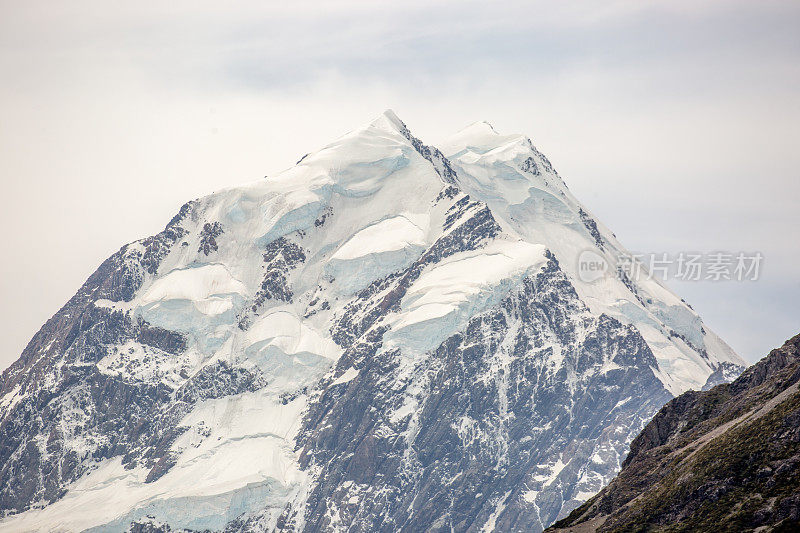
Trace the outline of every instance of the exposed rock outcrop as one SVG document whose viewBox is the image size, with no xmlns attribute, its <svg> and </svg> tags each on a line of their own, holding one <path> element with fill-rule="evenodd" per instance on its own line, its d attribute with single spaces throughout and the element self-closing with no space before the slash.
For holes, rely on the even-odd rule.
<svg viewBox="0 0 800 533">
<path fill-rule="evenodd" d="M 597 495 L 553 527 L 553 531 L 797 531 L 800 526 L 800 370 L 800 338 L 799 334 L 748 369 L 736 381 L 702 392 L 687 392 L 666 404 L 633 442 L 620 474 Z"/>
</svg>

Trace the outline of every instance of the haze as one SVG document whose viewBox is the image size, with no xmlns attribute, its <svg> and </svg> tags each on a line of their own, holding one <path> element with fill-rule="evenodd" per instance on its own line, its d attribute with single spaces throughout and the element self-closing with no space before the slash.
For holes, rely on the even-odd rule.
<svg viewBox="0 0 800 533">
<path fill-rule="evenodd" d="M 242 2 L 225 5 L 209 2 L 4 2 L 0 2 L 0 169 L 3 190 L 0 331 L 0 369 L 14 361 L 35 332 L 77 289 L 102 261 L 126 242 L 158 232 L 186 200 L 277 172 L 390 107 L 426 142 L 432 144 L 475 120 L 489 120 L 500 133 L 525 132 L 551 160 L 572 190 L 630 249 L 647 252 L 712 251 L 761 251 L 765 256 L 761 278 L 754 282 L 688 282 L 671 284 L 740 355 L 753 362 L 797 332 L 800 325 L 798 259 L 800 150 L 796 148 L 800 118 L 800 7 L 796 2 L 606 2 L 535 3 L 521 2 L 286 3 Z"/>
</svg>

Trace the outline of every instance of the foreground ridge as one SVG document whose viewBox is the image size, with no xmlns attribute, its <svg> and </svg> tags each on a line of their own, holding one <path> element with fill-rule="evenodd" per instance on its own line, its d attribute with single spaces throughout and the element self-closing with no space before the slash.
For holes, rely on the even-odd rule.
<svg viewBox="0 0 800 533">
<path fill-rule="evenodd" d="M 799 334 L 751 367 L 732 383 L 720 385 L 706 392 L 688 392 L 668 403 L 632 442 L 630 453 L 617 477 L 595 497 L 554 526 L 553 531 L 628 531 L 638 529 L 680 531 L 723 531 L 764 530 L 795 531 L 800 525 L 800 394 L 800 338 Z"/>
<path fill-rule="evenodd" d="M 485 123 L 476 123 L 435 148 L 422 143 L 393 112 L 388 111 L 273 177 L 229 189 L 186 203 L 161 233 L 124 246 L 104 263 L 32 339 L 18 360 L 2 374 L 0 409 L 0 530 L 69 530 L 361 531 L 478 530 L 539 531 L 590 498 L 615 475 L 631 440 L 664 403 L 680 393 L 730 379 L 743 369 L 743 361 L 706 327 L 690 307 L 655 280 L 607 277 L 588 283 L 576 276 L 577 255 L 588 248 L 614 266 L 625 248 L 573 196 L 545 156 L 523 135 L 501 135 Z"/>
</svg>

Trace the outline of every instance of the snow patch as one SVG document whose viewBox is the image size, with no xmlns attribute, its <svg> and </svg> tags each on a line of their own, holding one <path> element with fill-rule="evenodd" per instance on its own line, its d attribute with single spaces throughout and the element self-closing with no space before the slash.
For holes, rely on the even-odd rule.
<svg viewBox="0 0 800 533">
<path fill-rule="evenodd" d="M 482 250 L 458 253 L 425 270 L 409 288 L 402 300 L 400 312 L 390 317 L 391 330 L 387 336 L 387 345 L 409 347 L 416 350 L 425 351 L 436 346 L 472 316 L 496 303 L 526 276 L 540 269 L 546 260 L 544 246 L 520 241 L 497 241 Z"/>
<path fill-rule="evenodd" d="M 358 370 L 353 367 L 349 367 L 344 373 L 333 381 L 330 385 L 338 385 L 347 383 L 353 380 L 359 374 Z"/>
<path fill-rule="evenodd" d="M 141 305 L 167 300 L 189 300 L 195 302 L 204 302 L 210 299 L 231 294 L 246 294 L 247 290 L 243 283 L 234 278 L 223 264 L 209 264 L 194 268 L 176 269 L 157 279 L 144 294 L 140 301 Z"/>
<path fill-rule="evenodd" d="M 292 390 L 322 375 L 341 354 L 341 349 L 331 339 L 312 327 L 309 322 L 302 320 L 289 306 L 272 310 L 258 319 L 248 330 L 244 339 L 244 353 L 248 362 L 255 365 L 274 380 L 273 386 L 280 386 L 287 390 Z"/>
<path fill-rule="evenodd" d="M 330 260 L 325 266 L 325 270 L 328 275 L 338 280 L 338 286 L 343 292 L 351 294 L 368 286 L 371 282 L 408 267 L 424 250 L 426 243 L 426 235 L 430 220 L 430 216 L 426 214 L 416 214 L 405 213 L 379 221 L 359 231 L 350 238 L 331 256 Z"/>
</svg>

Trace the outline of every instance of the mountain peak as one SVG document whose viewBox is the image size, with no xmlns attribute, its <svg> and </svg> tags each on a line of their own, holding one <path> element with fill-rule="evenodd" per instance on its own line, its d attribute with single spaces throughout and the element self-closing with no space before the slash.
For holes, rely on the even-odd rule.
<svg viewBox="0 0 800 533">
<path fill-rule="evenodd" d="M 420 532 L 457 518 L 478 528 L 537 532 L 600 490 L 618 467 L 630 441 L 664 403 L 689 387 L 701 388 L 724 365 L 738 371 L 734 354 L 671 292 L 652 281 L 608 276 L 588 282 L 580 278 L 578 254 L 588 249 L 608 262 L 610 273 L 625 250 L 558 182 L 550 163 L 520 135 L 501 136 L 485 121 L 460 131 L 452 158 L 414 136 L 393 111 L 387 110 L 371 122 L 339 138 L 273 178 L 235 187 L 187 203 L 161 233 L 125 246 L 106 261 L 40 331 L 0 381 L 0 449 L 10 451 L 0 455 L 0 530 L 202 530 L 272 531 L 294 522 L 297 531 L 377 530 L 389 523 Z"/>
<path fill-rule="evenodd" d="M 487 121 L 483 120 L 474 122 L 461 130 L 459 133 L 463 132 L 480 133 L 486 134 L 499 135 L 499 134 L 493 126 L 492 124 Z"/>
<path fill-rule="evenodd" d="M 403 133 L 408 130 L 405 124 L 396 114 L 392 109 L 387 109 L 368 124 L 370 125 L 368 126 L 395 133 Z"/>
<path fill-rule="evenodd" d="M 511 142 L 529 142 L 525 136 L 520 134 L 502 135 L 487 121 L 479 121 L 471 124 L 454 134 L 441 143 L 440 146 L 443 151 L 448 157 L 468 149 L 482 153 L 496 148 Z"/>
</svg>

